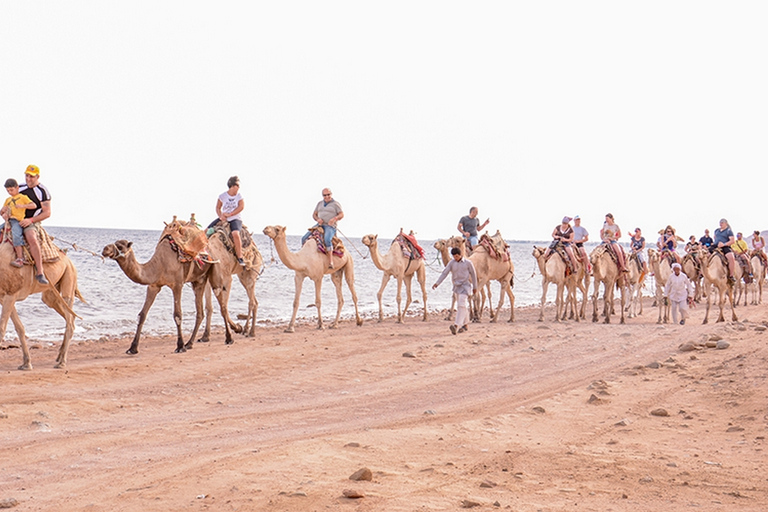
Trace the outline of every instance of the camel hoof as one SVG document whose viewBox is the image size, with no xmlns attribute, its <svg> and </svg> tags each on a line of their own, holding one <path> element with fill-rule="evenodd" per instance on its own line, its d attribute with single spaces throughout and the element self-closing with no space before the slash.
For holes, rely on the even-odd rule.
<svg viewBox="0 0 768 512">
<path fill-rule="evenodd" d="M 232 345 L 234 342 L 235 341 L 231 338 L 229 338 L 225 340 L 225 345 Z"/>
<path fill-rule="evenodd" d="M 191 349 L 193 348 L 193 344 L 191 340 L 184 345 L 185 350 L 186 349 Z"/>
<path fill-rule="evenodd" d="M 238 324 L 233 324 L 232 329 L 233 329 L 235 333 L 240 334 L 244 332 L 242 326 L 241 326 Z"/>
<path fill-rule="evenodd" d="M 66 363 L 57 362 L 54 366 L 55 369 L 62 369 L 66 368 Z"/>
<path fill-rule="evenodd" d="M 705 318 L 702 323 L 703 324 L 708 324 L 708 319 Z"/>
<path fill-rule="evenodd" d="M 362 319 L 357 319 L 356 321 L 356 325 L 358 326 L 362 326 L 364 322 Z"/>
<path fill-rule="evenodd" d="M 25 364 L 24 364 L 18 367 L 18 370 L 28 371 L 32 370 L 32 365 L 29 363 Z"/>
<path fill-rule="evenodd" d="M 291 327 L 284 329 L 284 333 L 294 333 L 295 331 L 296 330 L 292 327 Z"/>
<path fill-rule="evenodd" d="M 138 350 L 133 348 L 129 348 L 126 352 L 126 354 L 130 355 L 134 355 L 138 354 Z"/>
<path fill-rule="evenodd" d="M 209 337 L 202 337 L 197 340 L 196 341 L 196 342 L 201 343 L 207 343 L 210 341 Z"/>
<path fill-rule="evenodd" d="M 182 353 L 186 352 L 186 348 L 182 347 L 178 347 L 174 352 L 175 353 Z"/>
</svg>

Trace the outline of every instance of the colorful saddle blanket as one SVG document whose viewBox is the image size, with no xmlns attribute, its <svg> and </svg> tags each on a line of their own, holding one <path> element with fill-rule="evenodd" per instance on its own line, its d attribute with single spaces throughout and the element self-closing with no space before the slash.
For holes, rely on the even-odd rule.
<svg viewBox="0 0 768 512">
<path fill-rule="evenodd" d="M 400 245 L 403 256 L 410 259 L 420 259 L 424 258 L 424 251 L 422 247 L 418 245 L 415 237 L 411 235 L 407 235 L 401 232 L 395 239 Z"/>
<path fill-rule="evenodd" d="M 324 241 L 324 232 L 323 228 L 319 226 L 316 226 L 309 229 L 310 233 L 310 238 L 316 241 L 318 251 L 327 254 L 327 252 Z M 341 240 L 334 236 L 332 239 L 333 254 L 338 257 L 342 257 L 344 254 L 345 248 Z"/>
<path fill-rule="evenodd" d="M 479 245 L 484 247 L 491 256 L 495 259 L 505 261 L 510 261 L 509 246 L 498 231 L 493 237 L 492 237 L 484 233 L 480 238 Z"/>
<path fill-rule="evenodd" d="M 45 230 L 38 222 L 33 225 L 37 233 L 38 242 L 41 252 L 43 262 L 54 262 L 58 260 L 63 251 L 53 243 L 54 238 L 48 234 Z M 12 236 L 10 227 L 10 223 L 6 222 L 5 227 L 0 237 L 0 243 L 12 243 Z M 23 247 L 24 263 L 27 265 L 34 265 L 34 260 L 26 244 Z"/>
</svg>

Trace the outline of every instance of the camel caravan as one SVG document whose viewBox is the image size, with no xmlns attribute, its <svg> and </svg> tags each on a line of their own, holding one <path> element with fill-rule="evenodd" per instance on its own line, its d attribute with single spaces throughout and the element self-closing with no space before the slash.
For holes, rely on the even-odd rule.
<svg viewBox="0 0 768 512">
<path fill-rule="evenodd" d="M 617 241 L 622 234 L 609 213 L 600 233 L 600 243 L 587 255 L 588 234 L 578 218 L 565 217 L 555 229 L 550 247 L 533 247 L 532 255 L 541 277 L 542 291 L 538 321 L 544 320 L 549 285 L 556 286 L 554 321 L 584 320 L 590 296 L 592 301 L 592 321 L 610 323 L 614 315 L 622 322 L 642 314 L 642 291 L 647 276 L 653 276 L 659 324 L 682 315 L 681 324 L 685 323 L 688 302 L 707 300 L 703 323 L 707 323 L 714 296 L 719 308 L 718 322 L 723 321 L 726 301 L 731 307 L 731 320 L 737 321 L 735 309 L 742 297 L 744 305 L 751 290 L 751 304 L 761 304 L 767 263 L 762 236 L 755 231 L 750 252 L 740 233 L 735 237 L 724 218 L 712 241 L 707 235 L 697 242 L 692 236 L 683 258 L 676 251 L 679 239 L 670 225 L 660 232 L 657 248 L 647 249 L 648 261 L 644 260 L 645 240 L 638 228 L 631 237 L 629 255 Z M 215 296 L 224 325 L 224 344 L 234 343 L 233 332 L 254 337 L 258 307 L 255 286 L 265 263 L 248 229 L 238 219 L 243 206 L 236 175 L 217 202 L 217 218 L 205 229 L 191 216 L 187 222 L 174 218 L 166 224 L 148 261 L 139 262 L 129 240 L 118 240 L 103 247 L 102 256 L 116 262 L 120 270 L 133 282 L 146 287 L 146 296 L 140 310 L 134 336 L 126 354 L 137 355 L 143 326 L 162 287 L 172 289 L 177 354 L 191 349 L 195 342 L 209 342 Z M 476 207 L 458 223 L 461 235 L 438 240 L 434 244 L 444 268 L 433 289 L 450 273 L 453 279 L 453 302 L 447 313 L 452 335 L 466 331 L 469 322 L 482 322 L 487 300 L 490 322 L 498 322 L 506 297 L 510 305 L 509 323 L 515 321 L 515 269 L 509 246 L 500 233 L 479 235 Z M 13 321 L 23 353 L 22 370 L 32 369 L 25 331 L 14 304 L 40 292 L 44 303 L 64 318 L 66 326 L 55 367 L 66 367 L 68 347 L 74 331 L 74 298 L 84 301 L 77 285 L 77 271 L 67 255 L 39 225 L 35 229 L 37 243 L 20 253 L 10 226 L 5 225 L 0 246 L 0 265 L 6 261 L 0 292 L 2 300 L 0 327 L 4 334 L 9 318 Z M 288 248 L 285 226 L 273 225 L 262 229 L 284 266 L 294 272 L 293 310 L 285 332 L 294 332 L 304 279 L 309 278 L 314 283 L 317 329 L 324 329 L 321 294 L 324 277 L 329 275 L 336 291 L 336 312 L 330 328 L 338 327 L 344 302 L 342 287 L 344 281 L 351 294 L 356 325 L 361 325 L 352 254 L 336 235 L 336 224 L 344 214 L 327 188 L 312 217 L 317 223 L 305 233 L 300 250 L 293 252 Z M 404 323 L 413 300 L 412 281 L 415 276 L 421 290 L 421 320 L 428 320 L 426 271 L 427 259 L 412 230 L 408 235 L 401 229 L 385 253 L 381 253 L 377 234 L 364 235 L 361 241 L 382 278 L 377 294 L 379 323 L 384 321 L 382 296 L 391 278 L 397 282 L 395 322 Z M 239 279 L 249 301 L 244 327 L 231 320 L 228 303 L 234 275 Z M 182 290 L 188 282 L 194 292 L 195 316 L 192 332 L 185 338 L 182 332 Z M 499 297 L 494 309 L 491 283 L 497 282 Z M 598 307 L 602 287 L 602 308 Z M 196 338 L 204 321 L 201 337 Z M 406 296 L 402 305 L 403 284 Z"/>
</svg>

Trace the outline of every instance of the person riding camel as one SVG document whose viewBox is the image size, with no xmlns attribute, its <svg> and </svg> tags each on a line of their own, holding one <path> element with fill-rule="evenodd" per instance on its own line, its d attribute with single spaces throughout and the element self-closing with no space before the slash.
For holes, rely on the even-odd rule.
<svg viewBox="0 0 768 512">
<path fill-rule="evenodd" d="M 631 254 L 636 256 L 642 267 L 643 274 L 648 274 L 648 268 L 644 253 L 646 242 L 645 238 L 642 235 L 641 229 L 637 227 L 634 234 L 630 239 Z"/>
<path fill-rule="evenodd" d="M 573 219 L 574 224 L 573 228 L 574 232 L 574 243 L 576 247 L 578 257 L 579 257 L 584 265 L 588 274 L 592 274 L 592 268 L 591 263 L 584 247 L 584 243 L 588 242 L 589 234 L 585 227 L 581 227 L 581 222 L 580 215 L 575 215 Z"/>
<path fill-rule="evenodd" d="M 573 273 L 575 273 L 576 265 L 576 261 L 571 245 L 574 239 L 574 230 L 570 225 L 571 217 L 565 216 L 560 224 L 554 228 L 552 235 L 553 241 L 543 255 L 546 261 L 558 245 L 561 245 L 567 254 L 568 261 L 566 263 L 569 269 Z"/>
<path fill-rule="evenodd" d="M 610 247 L 617 259 L 617 265 L 620 272 L 628 272 L 626 265 L 624 252 L 618 242 L 618 241 L 621 236 L 621 231 L 619 227 L 615 222 L 614 217 L 610 212 L 605 217 L 605 222 L 600 232 L 601 240 Z"/>
<path fill-rule="evenodd" d="M 765 245 L 766 245 L 764 237 L 761 234 L 759 230 L 754 230 L 751 242 L 752 248 L 752 255 L 757 256 L 762 260 L 764 266 L 768 267 L 768 257 L 765 252 Z"/>
<path fill-rule="evenodd" d="M 743 234 L 739 231 L 736 236 L 737 239 L 731 247 L 735 256 L 741 263 L 742 267 L 746 268 L 749 277 L 752 278 L 751 266 L 749 260 L 749 249 L 747 244 L 745 240 L 743 240 Z"/>
<path fill-rule="evenodd" d="M 728 262 L 729 276 L 729 281 L 734 284 L 735 280 L 735 266 L 736 264 L 733 252 L 731 247 L 735 242 L 734 234 L 726 219 L 722 218 L 719 222 L 719 228 L 715 230 L 714 234 L 713 243 L 710 248 L 710 252 L 718 250 L 724 254 Z"/>
<path fill-rule="evenodd" d="M 677 238 L 675 230 L 672 226 L 668 225 L 665 229 L 660 232 L 660 237 L 657 243 L 657 246 L 662 254 L 662 256 L 666 253 L 673 259 L 672 263 L 681 263 L 680 255 L 676 252 L 677 246 Z"/>
</svg>

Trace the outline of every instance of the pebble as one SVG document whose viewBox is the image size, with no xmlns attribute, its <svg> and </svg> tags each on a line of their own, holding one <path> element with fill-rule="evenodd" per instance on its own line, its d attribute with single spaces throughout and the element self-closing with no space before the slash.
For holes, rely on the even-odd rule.
<svg viewBox="0 0 768 512">
<path fill-rule="evenodd" d="M 669 415 L 668 411 L 662 408 L 658 408 L 651 411 L 650 414 L 654 416 L 663 417 L 668 417 Z"/>
<path fill-rule="evenodd" d="M 492 488 L 497 486 L 497 484 L 491 481 L 487 480 L 486 480 L 482 482 L 481 481 L 480 487 L 483 488 Z"/>
<path fill-rule="evenodd" d="M 687 352 L 694 351 L 699 349 L 699 347 L 696 343 L 692 342 L 685 342 L 679 346 L 679 350 L 682 352 Z"/>
<path fill-rule="evenodd" d="M 365 467 L 360 469 L 354 473 L 349 477 L 350 480 L 359 481 L 372 481 L 372 471 L 368 468 Z"/>
<path fill-rule="evenodd" d="M 723 339 L 721 336 L 714 334 L 709 336 L 708 341 L 719 341 Z"/>
<path fill-rule="evenodd" d="M 11 508 L 16 506 L 20 503 L 14 498 L 8 498 L 0 500 L 0 508 Z"/>
<path fill-rule="evenodd" d="M 661 363 L 655 361 L 646 365 L 647 368 L 653 369 L 657 369 L 661 368 Z"/>
<path fill-rule="evenodd" d="M 482 505 L 478 502 L 474 501 L 465 499 L 466 500 L 462 500 L 461 505 L 462 508 L 472 508 L 481 506 Z"/>
<path fill-rule="evenodd" d="M 614 424 L 616 425 L 614 426 L 628 426 L 631 422 L 632 421 L 627 418 L 626 418 Z"/>
<path fill-rule="evenodd" d="M 359 491 L 350 489 L 347 489 L 342 492 L 343 496 L 349 499 L 358 499 L 363 498 L 365 497 L 363 493 Z"/>
<path fill-rule="evenodd" d="M 354 442 L 350 442 L 343 446 L 353 448 L 358 448 L 361 446 L 360 443 Z"/>
<path fill-rule="evenodd" d="M 760 332 L 766 331 L 767 328 L 765 326 L 759 325 L 757 326 L 755 326 L 754 329 L 755 331 Z"/>
<path fill-rule="evenodd" d="M 641 483 L 650 483 L 654 482 L 653 478 L 649 476 L 645 476 L 638 481 Z"/>
<path fill-rule="evenodd" d="M 402 357 L 409 358 L 415 358 L 416 356 L 411 352 L 404 352 L 402 355 Z"/>
<path fill-rule="evenodd" d="M 590 398 L 588 399 L 587 403 L 595 405 L 599 405 L 605 401 L 601 399 L 594 394 L 591 394 Z"/>
<path fill-rule="evenodd" d="M 544 408 L 540 406 L 536 406 L 532 408 L 533 411 L 537 413 L 542 414 L 546 412 Z"/>
<path fill-rule="evenodd" d="M 718 341 L 715 348 L 719 350 L 723 350 L 729 348 L 731 344 L 726 341 L 722 340 L 720 341 Z"/>
</svg>

